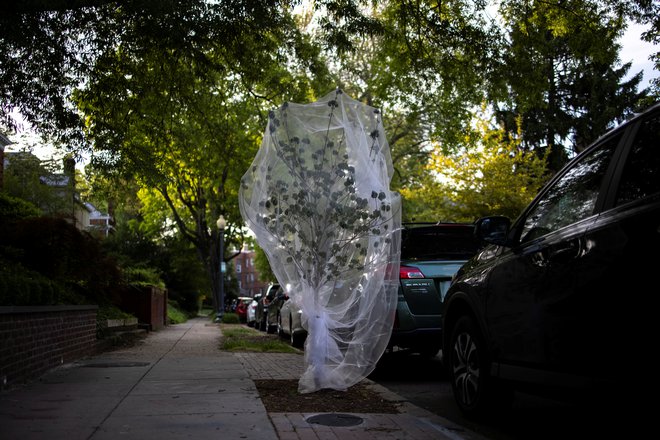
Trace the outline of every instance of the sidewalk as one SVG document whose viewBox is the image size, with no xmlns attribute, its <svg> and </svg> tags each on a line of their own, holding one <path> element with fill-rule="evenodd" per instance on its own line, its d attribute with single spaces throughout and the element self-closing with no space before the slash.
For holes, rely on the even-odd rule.
<svg viewBox="0 0 660 440">
<path fill-rule="evenodd" d="M 106 353 L 61 366 L 28 385 L 0 393 L 0 436 L 3 440 L 58 439 L 74 440 L 81 439 L 230 439 L 281 440 L 308 439 L 394 439 L 485 440 L 479 436 L 427 411 L 403 401 L 399 414 L 353 414 L 363 421 L 355 426 L 332 426 L 306 422 L 313 414 L 287 413 L 267 413 L 261 401 L 253 380 L 260 379 L 297 379 L 303 370 L 303 357 L 295 354 L 231 353 L 218 350 L 220 334 L 219 326 L 208 322 L 207 318 L 197 318 L 184 324 L 174 325 L 152 333 L 133 347 Z M 390 399 L 400 402 L 404 399 L 368 380 L 373 389 Z M 262 365 L 281 365 L 279 370 L 265 369 Z"/>
</svg>

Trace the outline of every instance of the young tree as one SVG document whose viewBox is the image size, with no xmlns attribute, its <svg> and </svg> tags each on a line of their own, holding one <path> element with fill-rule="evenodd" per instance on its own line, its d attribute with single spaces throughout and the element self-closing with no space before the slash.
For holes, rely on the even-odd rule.
<svg viewBox="0 0 660 440">
<path fill-rule="evenodd" d="M 299 383 L 299 391 L 305 393 L 325 388 L 344 389 L 356 383 L 371 372 L 387 345 L 392 328 L 398 281 L 400 198 L 388 189 L 392 174 L 392 165 L 379 111 L 349 98 L 340 89 L 313 103 L 304 105 L 286 103 L 280 108 L 271 112 L 264 140 L 257 156 L 243 178 L 240 195 L 241 213 L 267 254 L 277 278 L 303 312 L 303 324 L 308 331 L 305 354 L 307 368 Z"/>
</svg>

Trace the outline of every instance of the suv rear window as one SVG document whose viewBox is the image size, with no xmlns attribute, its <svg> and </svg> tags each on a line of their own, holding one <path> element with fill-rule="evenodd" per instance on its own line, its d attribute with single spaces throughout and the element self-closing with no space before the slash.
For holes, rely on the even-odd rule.
<svg viewBox="0 0 660 440">
<path fill-rule="evenodd" d="M 429 259 L 440 260 L 462 260 L 470 258 L 477 252 L 479 244 L 474 235 L 473 226 L 464 224 L 454 224 L 452 225 L 433 225 L 421 226 L 405 225 L 402 231 L 401 254 L 401 260 L 425 260 Z"/>
</svg>

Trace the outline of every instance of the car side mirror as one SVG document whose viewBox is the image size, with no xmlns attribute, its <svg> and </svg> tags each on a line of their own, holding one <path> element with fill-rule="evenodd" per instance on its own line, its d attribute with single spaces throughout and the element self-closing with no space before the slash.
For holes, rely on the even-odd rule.
<svg viewBox="0 0 660 440">
<path fill-rule="evenodd" d="M 491 216 L 479 219 L 475 224 L 475 235 L 479 240 L 490 244 L 501 245 L 506 245 L 508 233 L 512 223 L 508 217 L 500 216 Z"/>
</svg>

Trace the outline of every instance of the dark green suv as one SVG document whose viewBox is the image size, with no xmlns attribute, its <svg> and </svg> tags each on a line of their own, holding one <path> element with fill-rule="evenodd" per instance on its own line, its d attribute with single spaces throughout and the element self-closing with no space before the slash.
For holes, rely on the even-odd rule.
<svg viewBox="0 0 660 440">
<path fill-rule="evenodd" d="M 441 348 L 442 340 L 441 316 L 444 296 L 453 276 L 464 263 L 477 252 L 478 242 L 474 236 L 473 224 L 451 223 L 405 223 L 402 233 L 401 250 L 400 283 L 395 321 L 389 344 L 389 349 L 404 349 L 430 356 L 435 356 Z"/>
</svg>

